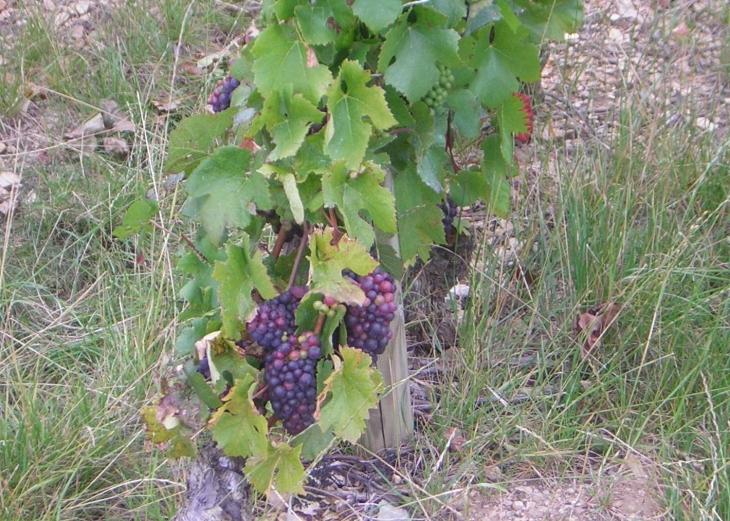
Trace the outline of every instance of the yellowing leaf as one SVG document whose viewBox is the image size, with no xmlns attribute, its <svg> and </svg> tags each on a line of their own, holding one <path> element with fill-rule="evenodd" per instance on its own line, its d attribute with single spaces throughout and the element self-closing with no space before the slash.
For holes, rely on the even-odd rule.
<svg viewBox="0 0 730 521">
<path fill-rule="evenodd" d="M 377 405 L 379 393 L 383 390 L 383 380 L 379 371 L 373 367 L 371 357 L 359 350 L 343 346 L 340 351 L 342 361 L 337 357 L 333 357 L 335 369 L 325 382 L 326 386 L 321 396 L 326 395 L 329 399 L 321 409 L 319 421 L 320 428 L 324 431 L 331 429 L 338 436 L 353 443 L 359 438 L 366 428 L 365 420 L 369 417 L 369 410 Z"/>
<path fill-rule="evenodd" d="M 258 457 L 249 459 L 246 464 L 245 473 L 251 483 L 258 492 L 265 494 L 273 487 L 282 495 L 286 497 L 292 494 L 303 494 L 304 469 L 300 460 L 301 444 L 293 448 L 285 444 L 280 444 L 275 447 L 269 446 L 268 454 L 264 457 Z"/>
<path fill-rule="evenodd" d="M 332 296 L 339 302 L 356 305 L 361 305 L 365 298 L 364 292 L 351 279 L 343 277 L 342 272 L 347 269 L 362 275 L 372 272 L 378 264 L 370 255 L 361 242 L 342 236 L 337 244 L 333 244 L 333 231 L 330 227 L 322 231 L 313 232 L 310 239 L 311 249 L 310 261 L 312 272 L 311 290 Z"/>
</svg>

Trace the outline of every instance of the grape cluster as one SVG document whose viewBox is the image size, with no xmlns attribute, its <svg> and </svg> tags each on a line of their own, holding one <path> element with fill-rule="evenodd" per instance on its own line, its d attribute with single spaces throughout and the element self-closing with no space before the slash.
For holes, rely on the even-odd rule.
<svg viewBox="0 0 730 521">
<path fill-rule="evenodd" d="M 219 80 L 213 92 L 209 98 L 208 103 L 212 108 L 213 112 L 217 113 L 227 109 L 230 107 L 232 92 L 240 85 L 240 81 L 232 76 L 228 75 L 225 79 Z"/>
<path fill-rule="evenodd" d="M 440 204 L 439 205 L 444 215 L 442 222 L 446 236 L 455 231 L 453 224 L 457 214 L 457 206 L 453 199 L 449 196 L 446 201 Z"/>
<path fill-rule="evenodd" d="M 289 290 L 270 300 L 260 305 L 255 316 L 248 323 L 248 332 L 253 340 L 265 349 L 275 349 L 286 341 L 287 337 L 295 332 L 296 327 L 294 314 L 302 298 L 307 291 L 307 287 L 295 286 Z"/>
<path fill-rule="evenodd" d="M 289 434 L 296 435 L 311 425 L 314 421 L 313 415 L 316 409 L 316 367 L 318 359 L 322 356 L 320 340 L 313 332 L 305 332 L 297 336 L 288 336 L 275 348 L 268 351 L 265 357 L 265 380 L 268 385 L 268 395 L 275 417 L 282 420 L 284 427 Z"/>
<path fill-rule="evenodd" d="M 453 88 L 454 82 L 454 77 L 452 72 L 446 67 L 440 64 L 437 64 L 439 72 L 439 80 L 437 84 L 433 86 L 423 99 L 427 106 L 431 108 L 437 108 L 441 106 L 447 95 L 447 91 Z"/>
<path fill-rule="evenodd" d="M 395 283 L 393 277 L 377 267 L 373 272 L 365 276 L 351 276 L 367 296 L 363 305 L 359 306 L 348 305 L 345 317 L 345 324 L 347 328 L 347 342 L 349 346 L 360 349 L 371 356 L 375 364 L 378 355 L 383 353 L 393 334 L 389 327 L 391 322 L 394 318 L 397 305 L 395 298 Z"/>
</svg>

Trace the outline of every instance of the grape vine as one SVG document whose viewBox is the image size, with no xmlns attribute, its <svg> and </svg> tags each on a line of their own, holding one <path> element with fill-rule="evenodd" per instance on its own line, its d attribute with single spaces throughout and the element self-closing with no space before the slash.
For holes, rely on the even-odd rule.
<svg viewBox="0 0 730 521">
<path fill-rule="evenodd" d="M 403 2 L 399 0 L 264 0 L 257 24 L 258 36 L 245 44 L 209 97 L 210 111 L 184 118 L 171 135 L 165 172 L 184 173 L 186 197 L 180 214 L 197 230 L 193 238 L 176 229 L 189 249 L 176 264 L 188 281 L 179 294 L 187 301 L 175 350 L 182 383 L 142 413 L 154 442 L 169 442 L 176 456 L 195 453 L 190 438 L 195 429 L 185 418 L 203 416 L 218 446 L 228 455 L 245 457 L 247 477 L 259 492 L 303 493 L 304 461 L 315 459 L 325 447 L 322 440 L 357 440 L 366 428 L 368 413 L 385 389 L 381 373 L 373 365 L 397 345 L 392 326 L 401 313 L 397 274 L 420 258 L 426 260 L 433 245 L 450 243 L 458 205 L 484 201 L 489 211 L 504 216 L 509 212 L 510 178 L 517 174 L 513 146 L 528 140 L 534 123 L 531 103 L 517 92 L 522 84 L 540 80 L 539 44 L 546 38 L 561 39 L 582 21 L 582 0 L 524 0 Z M 157 202 L 133 204 L 116 236 L 124 239 L 156 217 Z M 198 403 L 199 414 L 181 414 L 167 403 Z M 462 164 L 459 149 L 475 150 L 469 163 Z"/>
</svg>

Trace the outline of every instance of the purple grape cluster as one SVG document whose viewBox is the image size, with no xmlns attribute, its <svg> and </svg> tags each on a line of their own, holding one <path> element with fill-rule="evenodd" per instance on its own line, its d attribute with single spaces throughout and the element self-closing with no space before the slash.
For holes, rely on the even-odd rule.
<svg viewBox="0 0 730 521">
<path fill-rule="evenodd" d="M 345 324 L 347 328 L 347 341 L 349 346 L 360 349 L 371 356 L 374 364 L 377 359 L 377 355 L 382 354 L 393 335 L 389 327 L 397 309 L 395 294 L 396 287 L 393 277 L 377 267 L 373 272 L 365 276 L 352 276 L 367 297 L 364 304 L 360 306 L 348 305 L 345 317 Z"/>
<path fill-rule="evenodd" d="M 282 421 L 284 427 L 289 434 L 296 435 L 314 423 L 313 415 L 316 409 L 316 367 L 318 359 L 322 356 L 320 340 L 313 332 L 305 332 L 297 336 L 291 335 L 285 338 L 276 348 L 269 350 L 265 356 L 265 380 L 268 386 L 268 395 L 275 417 Z"/>
<path fill-rule="evenodd" d="M 307 288 L 303 286 L 295 286 L 273 299 L 265 302 L 258 307 L 256 315 L 248 323 L 248 332 L 253 340 L 265 349 L 277 348 L 288 335 L 292 335 L 296 329 L 295 318 L 294 314 L 302 297 L 307 293 Z"/>
<path fill-rule="evenodd" d="M 208 104 L 211 105 L 213 112 L 217 113 L 227 109 L 230 107 L 232 92 L 240 85 L 240 81 L 229 75 L 224 79 L 218 81 L 213 92 L 209 97 Z"/>
<path fill-rule="evenodd" d="M 448 235 L 455 231 L 453 224 L 457 214 L 457 206 L 451 197 L 447 197 L 447 201 L 439 205 L 444 215 L 442 222 L 444 227 L 445 234 Z"/>
</svg>

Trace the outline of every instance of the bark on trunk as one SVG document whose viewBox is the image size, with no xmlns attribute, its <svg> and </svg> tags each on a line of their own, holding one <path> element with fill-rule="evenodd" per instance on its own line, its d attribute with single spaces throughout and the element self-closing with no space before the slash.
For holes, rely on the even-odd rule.
<svg viewBox="0 0 730 521">
<path fill-rule="evenodd" d="M 194 462 L 189 471 L 185 504 L 176 513 L 171 521 L 253 521 L 252 509 L 253 505 L 250 487 L 243 473 L 245 461 L 241 458 L 229 458 L 211 442 L 200 453 L 198 459 Z"/>
</svg>

